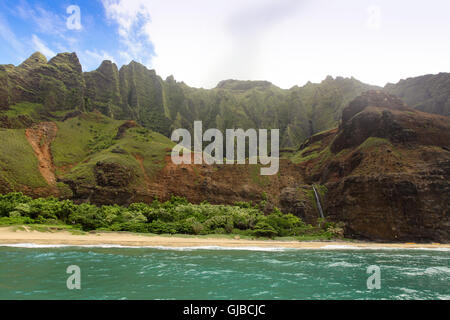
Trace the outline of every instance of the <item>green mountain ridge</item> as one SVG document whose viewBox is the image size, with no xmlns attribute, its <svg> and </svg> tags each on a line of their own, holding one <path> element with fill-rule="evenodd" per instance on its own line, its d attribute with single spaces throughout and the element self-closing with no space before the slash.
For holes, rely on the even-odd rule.
<svg viewBox="0 0 450 320">
<path fill-rule="evenodd" d="M 134 120 L 145 127 L 167 136 L 175 129 L 180 127 L 192 130 L 194 120 L 203 120 L 204 127 L 217 128 L 223 131 L 227 128 L 279 128 L 282 138 L 281 147 L 297 147 L 307 138 L 316 133 L 338 126 L 341 113 L 347 104 L 362 93 L 369 90 L 383 90 L 382 88 L 365 84 L 353 78 L 328 77 L 320 83 L 314 84 L 310 82 L 301 87 L 295 86 L 290 89 L 281 89 L 267 81 L 222 80 L 214 89 L 201 89 L 189 87 L 184 82 L 178 82 L 171 76 L 164 81 L 157 73 L 134 61 L 118 69 L 116 64 L 104 60 L 96 71 L 84 72 L 75 53 L 61 53 L 48 61 L 41 53 L 37 52 L 19 66 L 7 65 L 0 65 L 0 112 L 23 102 L 40 103 L 38 114 L 44 120 L 50 115 L 56 115 L 66 110 L 92 111 L 96 110 L 113 119 Z M 410 105 L 422 111 L 448 115 L 450 102 L 449 81 L 449 74 L 441 74 L 434 76 L 427 76 L 400 81 L 397 85 L 388 84 L 384 89 L 388 92 L 397 95 Z M 3 113 L 3 119 L 0 123 L 3 127 L 21 127 L 20 121 L 5 119 Z M 25 128 L 30 122 L 20 119 L 25 122 Z M 430 82 L 426 87 L 421 84 Z M 425 87 L 418 91 L 418 86 Z"/>
<path fill-rule="evenodd" d="M 83 73 L 81 66 L 75 53 L 62 53 L 48 61 L 42 54 L 36 53 L 19 66 L 5 65 L 0 66 L 0 83 L 4 85 L 0 91 L 0 110 L 5 110 L 23 102 L 42 104 L 38 111 L 42 119 L 68 110 L 91 111 L 97 110 L 103 114 L 115 119 L 135 120 L 143 126 L 168 136 L 175 129 L 180 127 L 192 129 L 193 120 L 203 120 L 204 126 L 223 130 L 227 128 L 279 128 L 283 137 L 282 146 L 289 147 L 297 146 L 311 135 L 337 125 L 342 110 L 346 104 L 364 91 L 381 88 L 364 84 L 355 79 L 333 78 L 329 77 L 319 84 L 309 83 L 302 87 L 294 87 L 288 90 L 281 89 L 266 81 L 249 81 L 227 80 L 220 82 L 216 88 L 207 90 L 190 87 L 169 77 L 165 81 L 153 71 L 134 61 L 118 69 L 116 65 L 109 61 L 104 61 L 97 70 Z M 22 127 L 9 119 L 2 119 L 3 126 Z"/>
<path fill-rule="evenodd" d="M 450 73 L 441 73 L 434 75 L 428 75 L 402 80 L 396 84 L 387 84 L 384 91 L 397 96 L 403 100 L 409 105 L 416 109 L 426 112 L 449 116 L 450 116 Z"/>
<path fill-rule="evenodd" d="M 353 78 L 328 77 L 320 83 L 284 90 L 266 81 L 223 80 L 213 89 L 192 88 L 170 76 L 165 80 L 139 63 L 133 62 L 120 68 L 110 61 L 104 61 L 97 70 L 84 73 L 75 53 L 62 53 L 48 61 L 42 54 L 36 53 L 18 66 L 0 65 L 0 194 L 20 191 L 34 198 L 52 196 L 80 203 L 128 206 L 133 203 L 150 203 L 156 198 L 168 201 L 173 195 L 184 197 L 192 203 L 233 204 L 240 202 L 256 202 L 267 215 L 277 207 L 284 213 L 292 213 L 307 223 L 317 224 L 318 213 L 313 186 L 319 191 L 325 215 L 330 221 L 346 223 L 345 232 L 349 237 L 390 241 L 449 241 L 448 225 L 450 158 L 450 117 L 419 111 L 428 108 L 436 112 L 445 111 L 441 103 L 447 95 L 446 74 L 408 79 L 382 89 L 365 84 Z M 203 128 L 249 128 L 280 129 L 281 144 L 280 171 L 274 176 L 260 176 L 260 165 L 174 165 L 169 158 L 174 144 L 168 137 L 174 128 L 191 128 L 195 120 L 203 120 Z M 410 108 L 400 98 L 387 94 L 386 90 L 394 90 L 417 109 Z"/>
</svg>

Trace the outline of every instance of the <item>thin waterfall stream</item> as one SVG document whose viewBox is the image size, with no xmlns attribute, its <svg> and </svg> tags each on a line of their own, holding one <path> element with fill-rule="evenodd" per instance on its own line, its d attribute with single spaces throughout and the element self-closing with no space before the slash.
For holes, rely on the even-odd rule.
<svg viewBox="0 0 450 320">
<path fill-rule="evenodd" d="M 315 194 L 316 203 L 320 214 L 321 219 L 322 218 L 324 218 L 323 210 L 322 209 L 321 202 L 319 196 L 315 187 L 313 185 L 313 190 Z"/>
</svg>

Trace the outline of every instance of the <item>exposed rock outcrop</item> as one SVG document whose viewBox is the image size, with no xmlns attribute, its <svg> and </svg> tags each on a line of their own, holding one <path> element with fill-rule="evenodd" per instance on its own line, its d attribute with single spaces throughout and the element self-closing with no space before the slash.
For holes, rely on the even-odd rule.
<svg viewBox="0 0 450 320">
<path fill-rule="evenodd" d="M 433 241 L 446 242 L 450 241 L 450 178 L 449 174 L 450 154 L 450 119 L 444 116 L 432 115 L 408 108 L 398 99 L 381 92 L 371 91 L 353 101 L 344 111 L 341 125 L 330 145 L 326 143 L 332 153 L 307 163 L 307 169 L 312 179 L 318 181 L 326 186 L 328 191 L 325 209 L 328 219 L 346 222 L 346 236 L 381 241 Z"/>
<path fill-rule="evenodd" d="M 127 121 L 118 128 L 118 131 L 116 136 L 115 139 L 121 139 L 125 133 L 128 129 L 133 128 L 138 126 L 136 122 L 134 121 L 130 120 L 128 121 Z"/>
<path fill-rule="evenodd" d="M 403 100 L 410 106 L 417 110 L 442 115 L 450 116 L 450 73 L 441 73 L 433 75 L 426 75 L 399 81 L 397 84 L 387 84 L 384 89 L 387 93 L 396 95 Z"/>
<path fill-rule="evenodd" d="M 105 60 L 96 71 L 84 73 L 75 53 L 60 54 L 49 61 L 37 52 L 19 66 L 0 65 L 0 128 L 23 128 L 39 162 L 39 169 L 50 186 L 32 188 L 26 183 L 14 187 L 0 174 L 0 192 L 8 192 L 15 188 L 34 196 L 58 195 L 58 181 L 67 184 L 73 192 L 70 198 L 78 202 L 89 201 L 96 204 L 127 204 L 141 201 L 166 200 L 173 195 L 183 196 L 192 202 L 208 201 L 217 204 L 233 204 L 239 200 L 266 204 L 265 212 L 270 212 L 276 205 L 286 213 L 292 213 L 313 224 L 319 216 L 311 193 L 313 184 L 318 184 L 325 195 L 322 200 L 327 219 L 346 222 L 346 236 L 375 240 L 396 241 L 450 241 L 449 220 L 450 118 L 421 112 L 430 108 L 445 115 L 448 93 L 446 74 L 422 79 L 411 87 L 417 88 L 423 79 L 425 89 L 411 92 L 409 80 L 402 84 L 399 96 L 411 101 L 419 97 L 422 104 L 410 108 L 397 97 L 386 94 L 387 89 L 362 93 L 372 87 L 353 79 L 327 77 L 323 82 L 284 90 L 264 81 L 224 81 L 212 90 L 191 88 L 169 76 L 165 82 L 155 72 L 136 62 L 124 66 L 119 70 L 114 63 Z M 194 120 L 202 120 L 209 128 L 281 128 L 281 145 L 290 147 L 300 145 L 301 155 L 298 165 L 281 158 L 279 174 L 268 177 L 259 176 L 259 166 L 241 166 L 173 165 L 168 154 L 169 140 L 155 133 L 128 129 L 141 125 L 168 136 L 173 129 L 180 127 L 190 129 Z M 63 121 L 59 129 L 65 127 L 67 143 L 79 129 L 81 134 L 72 155 L 55 170 L 52 160 L 51 146 L 57 127 L 49 121 Z M 150 144 L 157 150 L 143 154 L 142 148 Z M 1 165 L 11 168 L 15 164 L 9 160 Z M 339 128 L 316 133 L 339 124 Z M 127 120 L 121 126 L 115 119 Z M 56 178 L 55 172 L 63 172 Z"/>
<path fill-rule="evenodd" d="M 403 102 L 397 98 L 380 92 L 373 91 L 369 91 L 356 99 L 343 111 L 342 122 L 337 135 L 331 147 L 331 152 L 338 153 L 344 149 L 358 146 L 370 137 L 386 138 L 395 143 L 412 143 L 425 145 L 450 146 L 450 132 L 447 131 L 450 120 L 447 116 L 436 116 L 414 110 L 405 106 Z"/>
<path fill-rule="evenodd" d="M 32 147 L 38 159 L 39 163 L 39 170 L 44 178 L 50 186 L 54 186 L 56 183 L 55 168 L 53 162 L 53 158 L 51 150 L 51 144 L 55 137 L 58 129 L 55 123 L 49 122 L 44 122 L 36 125 L 31 128 L 26 129 L 26 136 L 28 141 Z"/>
<path fill-rule="evenodd" d="M 75 53 L 63 53 L 59 54 L 47 62 L 46 58 L 41 53 L 37 52 L 17 67 L 10 65 L 4 65 L 0 66 L 0 82 L 6 85 L 0 92 L 0 105 L 4 108 L 17 103 L 24 101 L 43 104 L 47 112 L 76 109 L 84 110 L 84 101 L 85 83 L 81 65 Z"/>
</svg>

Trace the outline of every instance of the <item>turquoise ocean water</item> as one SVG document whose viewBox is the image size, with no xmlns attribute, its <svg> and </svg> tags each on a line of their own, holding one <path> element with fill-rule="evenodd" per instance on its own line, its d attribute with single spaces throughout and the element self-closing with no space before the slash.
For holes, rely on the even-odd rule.
<svg viewBox="0 0 450 320">
<path fill-rule="evenodd" d="M 377 249 L 363 250 L 340 248 L 312 250 L 276 249 L 240 249 L 210 248 L 192 249 L 98 247 L 55 247 L 21 245 L 17 246 L 0 246 L 0 299 L 200 299 L 241 299 L 245 300 L 278 299 L 450 299 L 450 250 L 399 250 Z M 66 283 L 68 276 L 66 270 L 69 265 L 78 265 L 81 271 L 81 290 L 68 290 Z M 380 289 L 367 289 L 367 268 L 372 265 L 380 266 Z"/>
</svg>

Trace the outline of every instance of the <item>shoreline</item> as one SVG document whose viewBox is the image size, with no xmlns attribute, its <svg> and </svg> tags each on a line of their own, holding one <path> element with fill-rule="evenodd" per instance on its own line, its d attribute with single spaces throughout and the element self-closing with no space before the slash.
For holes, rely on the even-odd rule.
<svg viewBox="0 0 450 320">
<path fill-rule="evenodd" d="M 344 249 L 421 249 L 450 250 L 450 244 L 446 244 L 432 243 L 428 244 L 414 243 L 390 243 L 335 241 L 324 241 L 260 240 L 240 239 L 222 238 L 167 236 L 137 234 L 121 232 L 100 232 L 78 235 L 65 231 L 43 232 L 32 230 L 14 230 L 14 227 L 0 227 L 0 246 L 19 246 L 24 247 L 43 246 L 76 246 L 133 247 L 166 248 L 194 248 L 213 249 L 217 248 L 244 249 Z"/>
</svg>

